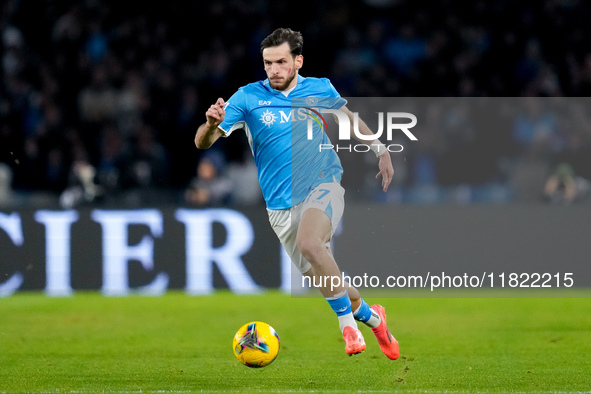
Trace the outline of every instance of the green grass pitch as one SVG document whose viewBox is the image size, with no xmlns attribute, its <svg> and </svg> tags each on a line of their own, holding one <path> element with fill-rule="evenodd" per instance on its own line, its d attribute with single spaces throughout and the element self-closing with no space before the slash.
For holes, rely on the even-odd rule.
<svg viewBox="0 0 591 394">
<path fill-rule="evenodd" d="M 391 330 L 400 342 L 401 358 L 391 362 L 381 353 L 370 329 L 362 327 L 368 346 L 365 353 L 352 357 L 346 355 L 336 318 L 325 301 L 319 298 L 292 298 L 276 291 L 260 295 L 239 296 L 224 292 L 199 298 L 172 291 L 161 297 L 138 296 L 111 298 L 95 293 L 80 293 L 68 298 L 50 298 L 43 295 L 22 293 L 0 299 L 0 393 L 174 393 L 197 392 L 387 392 L 436 393 L 542 393 L 591 392 L 591 300 L 587 298 L 365 298 L 386 305 Z M 263 320 L 275 327 L 281 339 L 281 349 L 275 362 L 263 369 L 251 369 L 239 364 L 232 354 L 232 337 L 241 325 L 252 320 Z"/>
</svg>

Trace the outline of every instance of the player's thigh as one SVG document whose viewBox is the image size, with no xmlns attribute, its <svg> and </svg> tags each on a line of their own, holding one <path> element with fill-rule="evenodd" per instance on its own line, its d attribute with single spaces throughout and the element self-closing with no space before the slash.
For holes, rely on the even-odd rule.
<svg viewBox="0 0 591 394">
<path fill-rule="evenodd" d="M 327 244 L 330 240 L 332 234 L 331 229 L 332 226 L 329 217 L 322 211 L 314 207 L 310 207 L 303 213 L 298 227 L 297 236 L 297 243 L 300 248 L 304 245 L 310 245 L 307 241 L 313 241 L 314 244 L 320 243 L 321 244 Z"/>
</svg>

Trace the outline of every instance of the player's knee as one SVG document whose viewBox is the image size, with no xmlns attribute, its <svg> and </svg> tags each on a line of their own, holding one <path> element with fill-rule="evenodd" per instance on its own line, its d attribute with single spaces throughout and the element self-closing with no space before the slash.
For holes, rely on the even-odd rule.
<svg viewBox="0 0 591 394">
<path fill-rule="evenodd" d="M 303 236 L 297 238 L 297 246 L 300 252 L 304 257 L 307 260 L 312 263 L 313 263 L 319 259 L 322 253 L 326 253 L 325 246 L 320 240 L 312 237 L 307 237 Z"/>
</svg>

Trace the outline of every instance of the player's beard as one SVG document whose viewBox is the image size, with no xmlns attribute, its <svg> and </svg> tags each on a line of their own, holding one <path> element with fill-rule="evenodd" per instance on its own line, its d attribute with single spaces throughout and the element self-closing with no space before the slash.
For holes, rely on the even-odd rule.
<svg viewBox="0 0 591 394">
<path fill-rule="evenodd" d="M 286 78 L 285 82 L 281 84 L 275 84 L 270 79 L 271 86 L 272 88 L 277 90 L 282 91 L 286 90 L 296 76 L 296 71 L 295 66 L 292 71 Z"/>
</svg>

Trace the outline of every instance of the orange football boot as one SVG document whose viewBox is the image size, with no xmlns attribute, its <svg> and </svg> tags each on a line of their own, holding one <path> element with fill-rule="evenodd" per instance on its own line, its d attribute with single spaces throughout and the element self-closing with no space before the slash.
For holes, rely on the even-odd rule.
<svg viewBox="0 0 591 394">
<path fill-rule="evenodd" d="M 385 310 L 383 306 L 377 304 L 370 307 L 380 316 L 381 322 L 378 327 L 372 328 L 372 330 L 378 341 L 381 350 L 388 358 L 392 360 L 396 360 L 399 356 L 399 346 L 398 342 L 394 337 L 389 331 L 387 326 Z"/>
<path fill-rule="evenodd" d="M 343 338 L 346 344 L 346 352 L 349 356 L 363 352 L 367 348 L 362 334 L 359 329 L 356 329 L 350 326 L 346 326 L 343 331 Z"/>
</svg>

